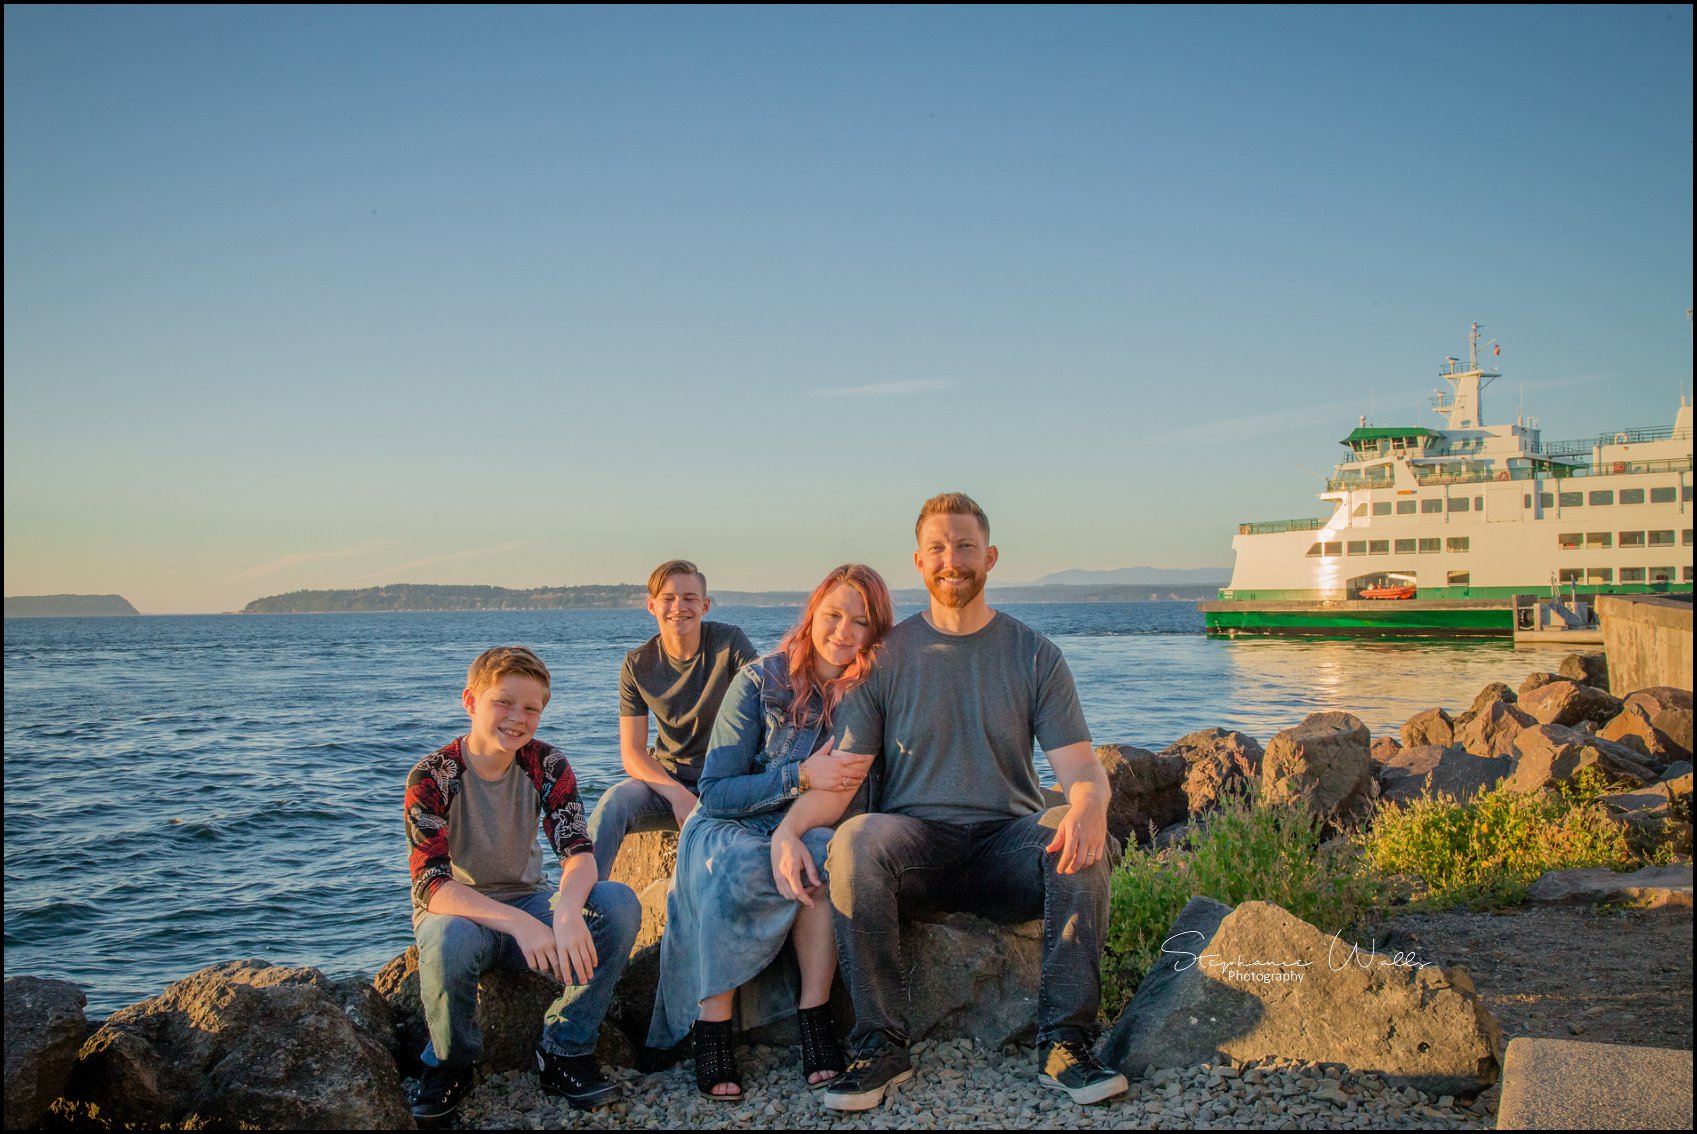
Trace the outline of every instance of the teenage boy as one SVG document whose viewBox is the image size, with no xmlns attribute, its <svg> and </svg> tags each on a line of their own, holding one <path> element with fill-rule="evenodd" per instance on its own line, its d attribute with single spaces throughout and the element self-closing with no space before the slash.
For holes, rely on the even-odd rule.
<svg viewBox="0 0 1697 1134">
<path fill-rule="evenodd" d="M 697 783 L 718 709 L 733 675 L 758 656 L 744 632 L 734 625 L 702 621 L 712 606 L 703 573 L 690 561 L 672 560 L 657 566 L 647 582 L 647 609 L 657 620 L 658 634 L 626 656 L 620 678 L 620 755 L 627 777 L 603 794 L 588 822 L 600 879 L 609 879 L 623 838 L 633 832 L 680 829 L 698 801 Z M 655 743 L 649 746 L 649 715 L 655 719 Z"/>
<path fill-rule="evenodd" d="M 470 731 L 419 761 L 406 780 L 405 809 L 422 1001 L 430 1036 L 412 1115 L 422 1125 L 446 1119 L 471 1090 L 483 1040 L 475 1014 L 479 976 L 490 968 L 530 969 L 560 981 L 564 991 L 545 1013 L 541 1038 L 535 1053 L 541 1089 L 581 1109 L 608 1103 L 619 1093 L 593 1060 L 600 1026 L 640 926 L 641 906 L 628 886 L 598 881 L 573 772 L 563 752 L 533 737 L 550 695 L 550 672 L 530 649 L 516 646 L 491 648 L 471 663 L 461 700 L 470 719 Z M 538 823 L 563 865 L 557 893 L 545 886 L 537 836 Z"/>
<path fill-rule="evenodd" d="M 899 947 L 900 917 L 923 909 L 964 910 L 1002 921 L 1044 920 L 1037 1026 L 1039 1082 L 1086 1104 L 1126 1091 L 1125 1077 L 1103 1066 L 1093 1053 L 1100 996 L 1100 946 L 1110 898 L 1106 816 L 1110 788 L 1095 755 L 1070 672 L 1055 644 L 987 603 L 982 588 L 997 559 L 984 512 L 965 494 L 947 493 L 926 501 L 918 518 L 914 562 L 930 596 L 929 609 L 892 628 L 870 678 L 846 696 L 836 717 L 837 752 L 880 757 L 884 783 L 874 811 L 844 821 L 829 844 L 828 878 L 842 973 L 855 1009 L 852 1063 L 824 1091 L 825 1106 L 846 1112 L 871 1108 L 912 1075 Z M 799 847 L 799 834 L 837 819 L 853 792 L 811 791 L 795 802 L 772 841 L 780 889 L 801 902 L 820 881 Z M 1033 758 L 1033 741 L 1041 743 L 1069 804 L 1045 811 Z"/>
</svg>

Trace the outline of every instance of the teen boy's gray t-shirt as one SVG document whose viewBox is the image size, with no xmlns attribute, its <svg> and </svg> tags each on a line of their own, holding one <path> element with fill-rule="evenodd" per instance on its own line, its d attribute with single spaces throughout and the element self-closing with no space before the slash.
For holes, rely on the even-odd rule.
<svg viewBox="0 0 1697 1134">
<path fill-rule="evenodd" d="M 1024 816 L 1044 808 L 1033 757 L 1033 739 L 1047 751 L 1091 740 L 1071 674 L 1059 649 L 1045 637 L 1005 613 L 995 612 L 990 624 L 969 635 L 949 635 L 934 629 L 920 613 L 891 629 L 870 678 L 846 696 L 836 715 L 837 749 L 882 757 L 883 786 L 875 810 L 961 824 Z"/>
<path fill-rule="evenodd" d="M 681 783 L 692 786 L 697 782 L 717 712 L 732 678 L 742 666 L 758 657 L 743 630 L 730 624 L 703 621 L 701 646 L 691 660 L 680 662 L 665 653 L 658 635 L 627 654 L 620 677 L 620 716 L 651 715 L 656 721 L 655 758 Z"/>
<path fill-rule="evenodd" d="M 496 900 L 510 900 L 548 889 L 543 879 L 543 853 L 537 836 L 541 817 L 539 792 L 516 760 L 499 779 L 485 780 L 468 766 L 460 778 L 460 788 L 449 803 L 448 848 L 454 880 Z M 425 911 L 414 908 L 415 927 Z"/>
</svg>

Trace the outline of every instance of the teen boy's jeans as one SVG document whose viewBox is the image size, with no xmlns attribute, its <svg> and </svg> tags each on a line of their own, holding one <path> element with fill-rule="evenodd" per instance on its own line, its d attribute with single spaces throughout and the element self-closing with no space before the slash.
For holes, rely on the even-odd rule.
<svg viewBox="0 0 1697 1134">
<path fill-rule="evenodd" d="M 416 928 L 422 1001 L 431 1040 L 423 1056 L 428 1065 L 468 1066 L 482 1055 L 482 1036 L 475 1016 L 479 976 L 490 969 L 524 970 L 528 967 L 514 938 L 462 917 L 426 913 Z M 601 882 L 593 887 L 583 909 L 599 962 L 588 985 L 568 985 L 545 1013 L 541 1045 L 554 1055 L 573 1056 L 593 1053 L 603 1019 L 641 924 L 641 903 L 624 884 Z M 549 890 L 506 902 L 551 925 L 553 892 Z"/>
<path fill-rule="evenodd" d="M 605 881 L 609 878 L 624 837 L 630 833 L 653 831 L 678 831 L 678 825 L 670 801 L 637 779 L 625 779 L 603 793 L 588 821 L 587 832 L 593 844 L 599 879 Z"/>
<path fill-rule="evenodd" d="M 856 1053 L 863 1053 L 874 1035 L 904 1047 L 909 1038 L 902 1008 L 908 999 L 899 945 L 899 918 L 934 911 L 964 911 L 1005 922 L 1042 918 L 1042 960 L 1037 1017 L 1038 1041 L 1094 1038 L 1099 1007 L 1101 934 L 1107 922 L 1110 870 L 1105 860 L 1070 875 L 1057 872 L 1059 852 L 1045 853 L 1067 808 L 1058 807 L 1016 819 L 960 825 L 880 813 L 857 815 L 841 824 L 831 842 L 828 856 L 829 888 L 842 973 L 857 1017 L 849 1040 Z"/>
</svg>

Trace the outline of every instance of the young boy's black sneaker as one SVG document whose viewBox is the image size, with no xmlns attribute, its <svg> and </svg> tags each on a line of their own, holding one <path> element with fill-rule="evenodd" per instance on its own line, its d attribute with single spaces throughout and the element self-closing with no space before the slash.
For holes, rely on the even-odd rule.
<svg viewBox="0 0 1697 1134">
<path fill-rule="evenodd" d="M 535 1054 L 541 1088 L 546 1094 L 562 1097 L 574 1108 L 589 1109 L 611 1102 L 620 1095 L 620 1087 L 602 1073 L 592 1055 L 562 1056 L 537 1048 Z"/>
<path fill-rule="evenodd" d="M 448 1118 L 471 1091 L 475 1082 L 474 1066 L 469 1065 L 455 1067 L 425 1066 L 411 1105 L 411 1115 L 419 1125 L 424 1126 L 441 1122 Z"/>
<path fill-rule="evenodd" d="M 1077 1040 L 1061 1040 L 1040 1044 L 1038 1054 L 1040 1068 L 1039 1081 L 1042 1085 L 1065 1091 L 1078 1104 L 1096 1103 L 1125 1092 L 1129 1087 L 1125 1076 L 1104 1066 L 1096 1057 L 1090 1044 Z"/>
<path fill-rule="evenodd" d="M 890 1090 L 911 1078 L 913 1074 L 911 1059 L 907 1047 L 884 1041 L 851 1060 L 845 1072 L 828 1081 L 823 1092 L 823 1104 L 828 1108 L 844 1111 L 861 1111 L 876 1107 Z"/>
</svg>

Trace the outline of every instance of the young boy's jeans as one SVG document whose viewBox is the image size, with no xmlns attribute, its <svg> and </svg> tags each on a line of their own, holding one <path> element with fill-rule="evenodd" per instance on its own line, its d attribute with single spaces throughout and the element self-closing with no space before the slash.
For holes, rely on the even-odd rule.
<svg viewBox="0 0 1697 1134">
<path fill-rule="evenodd" d="M 638 779 L 625 779 L 603 793 L 588 821 L 587 832 L 593 843 L 599 878 L 604 881 L 609 878 L 622 842 L 626 834 L 653 831 L 675 831 L 679 829 L 671 802 Z"/>
<path fill-rule="evenodd" d="M 482 1038 L 475 1014 L 479 976 L 490 969 L 524 970 L 528 967 L 515 939 L 463 917 L 425 913 L 416 929 L 422 1002 L 431 1039 L 422 1058 L 427 1065 L 468 1066 L 482 1057 Z M 575 1056 L 593 1053 L 604 1016 L 641 924 L 641 903 L 624 884 L 601 882 L 593 886 L 583 910 L 599 962 L 588 985 L 567 985 L 545 1014 L 541 1045 L 554 1055 Z M 546 891 L 506 902 L 552 926 L 554 891 Z"/>
</svg>

